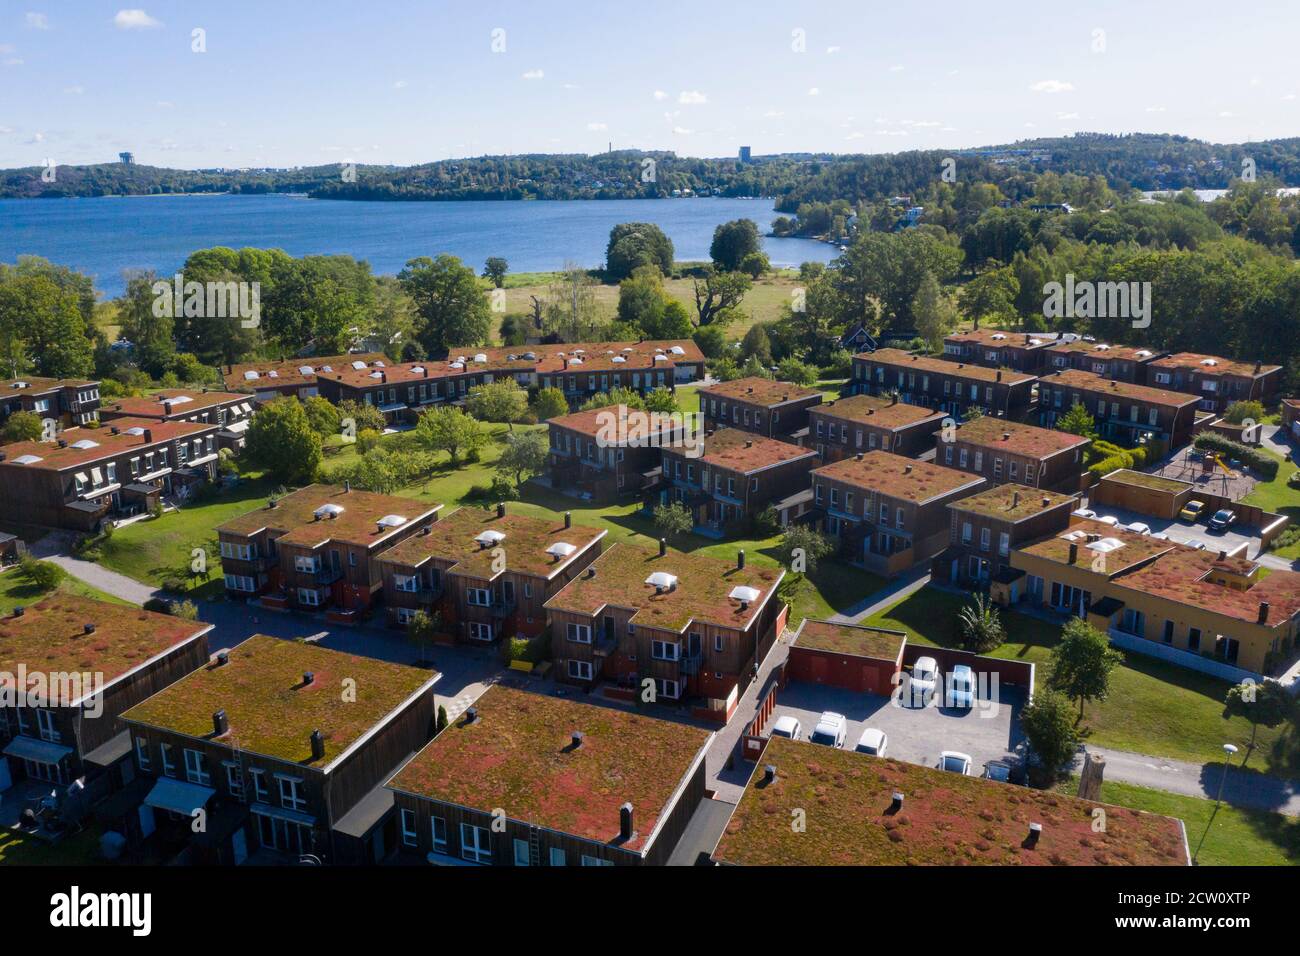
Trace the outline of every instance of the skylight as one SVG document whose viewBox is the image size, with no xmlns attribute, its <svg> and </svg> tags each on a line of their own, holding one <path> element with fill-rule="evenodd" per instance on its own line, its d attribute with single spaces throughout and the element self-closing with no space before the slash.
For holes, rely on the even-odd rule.
<svg viewBox="0 0 1300 956">
<path fill-rule="evenodd" d="M 561 541 L 553 544 L 546 549 L 547 553 L 559 559 L 567 558 L 577 550 L 576 545 Z"/>
<path fill-rule="evenodd" d="M 495 545 L 506 538 L 505 534 L 499 531 L 493 529 L 489 529 L 482 532 L 475 537 L 475 541 L 486 547 Z"/>
<path fill-rule="evenodd" d="M 762 592 L 752 587 L 746 586 L 738 586 L 730 592 L 729 597 L 735 600 L 746 603 L 751 603 L 755 601 L 760 597 Z"/>
<path fill-rule="evenodd" d="M 243 373 L 243 378 L 246 380 L 255 380 L 259 378 L 259 373 L 255 370 L 248 370 Z"/>
<path fill-rule="evenodd" d="M 663 571 L 659 571 L 651 574 L 645 581 L 647 585 L 655 587 L 657 589 L 670 590 L 676 587 L 678 579 L 675 575 Z"/>
<path fill-rule="evenodd" d="M 360 361 L 355 361 L 351 363 L 351 367 L 355 370 L 363 370 L 367 367 L 365 363 Z"/>
<path fill-rule="evenodd" d="M 41 457 L 29 454 L 25 454 L 14 459 L 15 463 L 24 465 L 37 463 L 43 460 Z"/>
<path fill-rule="evenodd" d="M 399 527 L 406 523 L 407 519 L 404 516 L 396 514 L 389 514 L 378 519 L 377 524 L 382 527 L 389 527 L 387 528 Z"/>
<path fill-rule="evenodd" d="M 333 503 L 328 503 L 319 507 L 313 512 L 314 516 L 321 518 L 328 516 L 336 516 L 343 513 L 345 510 L 343 506 Z"/>
<path fill-rule="evenodd" d="M 99 447 L 97 442 L 87 439 L 82 439 L 72 443 L 71 447 L 83 450 L 87 450 Z"/>
</svg>

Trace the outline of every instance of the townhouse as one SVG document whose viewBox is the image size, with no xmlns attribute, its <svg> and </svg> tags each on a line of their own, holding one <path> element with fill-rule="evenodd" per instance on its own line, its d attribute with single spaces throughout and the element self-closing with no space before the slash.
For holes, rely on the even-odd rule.
<svg viewBox="0 0 1300 956">
<path fill-rule="evenodd" d="M 357 862 L 355 841 L 333 830 L 355 806 L 384 795 L 375 793 L 405 759 L 432 738 L 435 718 L 434 686 L 440 674 L 327 649 L 309 643 L 255 635 L 231 650 L 219 650 L 207 664 L 126 712 L 136 770 L 144 779 L 138 811 L 126 815 L 128 838 L 134 846 L 151 845 L 164 857 L 184 850 L 197 863 L 296 862 L 304 858 L 325 862 Z M 373 846 L 384 826 L 382 812 L 360 842 Z M 200 815 L 206 824 L 200 831 L 193 823 Z"/>
<path fill-rule="evenodd" d="M 884 451 L 862 453 L 819 468 L 812 472 L 815 506 L 824 511 L 823 528 L 837 543 L 840 555 L 872 572 L 890 577 L 934 556 L 947 545 L 950 521 L 947 504 L 972 494 L 987 484 L 984 478 L 930 462 L 913 460 Z"/>
<path fill-rule="evenodd" d="M 774 735 L 769 740 L 711 857 L 719 864 L 759 866 L 1005 866 L 1190 865 L 1190 852 L 1183 822 L 1176 818 L 1102 804 L 1053 791 L 1044 791 L 786 738 Z M 791 826 L 792 813 L 806 809 L 809 824 L 803 829 Z M 1104 818 L 1106 826 L 1098 830 L 1097 819 Z"/>
<path fill-rule="evenodd" d="M 823 402 L 823 393 L 816 389 L 759 377 L 747 377 L 699 388 L 700 410 L 706 430 L 735 428 L 774 438 L 790 439 L 809 425 L 808 410 Z"/>
<path fill-rule="evenodd" d="M 995 369 L 1003 368 L 1036 375 L 1043 368 L 1047 349 L 1056 341 L 1053 334 L 1015 333 L 1000 330 L 978 329 L 955 332 L 944 337 L 943 356 L 950 361 L 964 362 Z"/>
<path fill-rule="evenodd" d="M 1151 440 L 1160 441 L 1169 450 L 1177 449 L 1191 440 L 1197 419 L 1197 399 L 1179 391 L 1106 379 L 1088 372 L 1069 370 L 1045 376 L 1038 381 L 1038 421 L 1043 427 L 1054 428 L 1057 420 L 1075 404 L 1081 404 L 1093 418 L 1100 436 L 1124 447 L 1133 447 Z"/>
<path fill-rule="evenodd" d="M 1023 573 L 1023 588 L 1002 597 L 1085 618 L 1122 646 L 1203 671 L 1205 659 L 1224 667 L 1208 670 L 1229 679 L 1268 674 L 1289 658 L 1295 646 L 1300 598 L 1300 573 L 1275 569 L 1265 574 L 1255 562 L 1127 531 L 1091 519 L 1075 520 L 1068 529 L 1011 550 L 1011 567 Z"/>
<path fill-rule="evenodd" d="M 949 503 L 950 523 L 947 547 L 934 558 L 932 573 L 934 580 L 962 587 L 985 587 L 996 581 L 1013 590 L 1022 574 L 1011 567 L 1011 550 L 1069 527 L 1071 513 L 1078 505 L 1077 495 L 1042 490 L 1016 483 L 1001 483 L 986 487 L 972 495 Z"/>
<path fill-rule="evenodd" d="M 599 502 L 607 502 L 626 496 L 641 494 L 660 480 L 661 449 L 682 445 L 698 453 L 699 441 L 682 416 L 646 412 L 618 404 L 565 415 L 548 420 L 549 447 L 546 476 L 553 489 Z"/>
<path fill-rule="evenodd" d="M 705 436 L 702 453 L 694 455 L 693 450 L 682 447 L 664 449 L 662 455 L 662 482 L 647 492 L 647 506 L 678 500 L 691 510 L 697 528 L 704 532 L 717 534 L 745 527 L 767 508 L 808 489 L 810 471 L 817 463 L 817 456 L 812 450 L 743 430 L 728 428 Z"/>
<path fill-rule="evenodd" d="M 1091 440 L 1071 433 L 985 416 L 936 433 L 936 463 L 981 475 L 992 483 L 1013 482 L 1031 487 L 1073 492 L 1079 489 Z"/>
<path fill-rule="evenodd" d="M 257 597 L 265 607 L 325 612 L 333 621 L 349 623 L 369 609 L 382 589 L 383 579 L 378 557 L 385 550 L 401 542 L 436 521 L 441 505 L 351 489 L 347 483 L 342 486 L 314 484 L 268 501 L 266 506 L 229 520 L 217 528 L 227 596 L 238 601 Z"/>
<path fill-rule="evenodd" d="M 253 400 L 247 394 L 206 390 L 164 389 L 148 396 L 116 398 L 101 408 L 101 418 L 108 423 L 124 418 L 171 422 L 178 421 L 207 424 L 214 423 L 221 427 L 217 435 L 220 447 L 241 450 L 244 444 L 244 433 L 249 426 L 254 411 Z"/>
<path fill-rule="evenodd" d="M 264 361 L 223 366 L 220 371 L 227 391 L 253 393 L 258 404 L 282 397 L 295 397 L 301 400 L 318 395 L 317 375 L 349 367 L 356 361 L 368 367 L 375 363 L 387 364 L 388 358 L 382 353 L 350 353 L 337 355 Z"/>
<path fill-rule="evenodd" d="M 0 423 L 16 411 L 24 411 L 36 414 L 44 420 L 54 420 L 60 428 L 86 425 L 97 420 L 100 403 L 100 383 L 96 381 L 29 377 L 0 381 Z"/>
<path fill-rule="evenodd" d="M 535 638 L 546 630 L 545 603 L 600 554 L 605 529 L 573 524 L 570 515 L 542 518 L 509 513 L 503 503 L 494 512 L 466 506 L 383 552 L 379 557 L 389 624 L 405 626 L 419 609 L 437 618 L 440 632 L 452 635 L 456 641 L 480 645 L 511 637 Z"/>
<path fill-rule="evenodd" d="M 0 620 L 0 792 L 25 779 L 57 785 L 101 775 L 130 753 L 130 746 L 121 717 L 125 711 L 202 665 L 207 658 L 207 637 L 211 625 L 56 591 L 33 605 L 16 608 Z M 92 787 L 96 794 L 113 786 L 107 779 Z"/>
<path fill-rule="evenodd" d="M 859 394 L 818 405 L 809 411 L 809 429 L 805 444 L 814 449 L 824 462 L 831 463 L 857 453 L 879 449 L 910 457 L 916 456 L 932 447 L 933 437 L 945 417 L 943 413 L 899 401 L 896 395 L 882 396 Z"/>
<path fill-rule="evenodd" d="M 1168 353 L 1147 347 L 1115 345 L 1097 342 L 1091 335 L 1080 338 L 1075 337 L 1068 341 L 1058 340 L 1047 347 L 1045 371 L 1062 371 L 1072 369 L 1090 373 L 1109 379 L 1136 384 L 1148 384 L 1148 367 L 1155 361 Z"/>
<path fill-rule="evenodd" d="M 575 408 L 588 398 L 616 387 L 633 390 L 643 395 L 657 388 L 675 389 L 677 385 L 703 380 L 705 376 L 705 357 L 692 339 L 676 340 L 646 340 L 635 342 L 576 343 L 532 346 L 534 369 L 531 382 L 541 388 L 559 388 Z"/>
<path fill-rule="evenodd" d="M 988 368 L 967 363 L 957 363 L 888 348 L 853 356 L 853 375 L 844 388 L 847 395 L 867 394 L 877 396 L 896 391 L 904 403 L 935 409 L 960 417 L 972 408 L 985 414 L 1003 417 L 1017 417 L 1031 404 L 1035 376 L 1013 370 Z"/>
<path fill-rule="evenodd" d="M 398 808 L 401 844 L 406 854 L 434 865 L 595 866 L 665 864 L 705 793 L 705 754 L 714 734 L 696 727 L 636 713 L 499 686 L 490 687 L 463 716 L 443 731 L 388 782 Z"/>
<path fill-rule="evenodd" d="M 735 565 L 697 552 L 670 550 L 662 540 L 657 553 L 626 542 L 613 545 L 546 604 L 558 680 L 587 685 L 606 679 L 637 695 L 652 686 L 656 701 L 675 703 L 690 698 L 704 698 L 696 714 L 724 723 L 736 709 L 741 682 L 766 655 L 783 628 L 786 610 L 775 593 L 784 573 L 783 569 L 747 567 L 741 551 Z"/>
<path fill-rule="evenodd" d="M 1150 363 L 1148 380 L 1152 385 L 1191 394 L 1199 398 L 1198 409 L 1221 414 L 1236 401 L 1255 400 L 1267 405 L 1273 402 L 1282 380 L 1282 366 L 1234 360 L 1217 356 L 1183 352 L 1163 357 Z"/>
<path fill-rule="evenodd" d="M 114 520 L 152 510 L 164 496 L 186 497 L 194 486 L 211 481 L 216 475 L 218 424 L 122 418 L 100 427 L 68 429 L 54 442 L 23 442 L 0 447 L 0 518 L 16 523 L 94 531 L 106 520 Z"/>
</svg>

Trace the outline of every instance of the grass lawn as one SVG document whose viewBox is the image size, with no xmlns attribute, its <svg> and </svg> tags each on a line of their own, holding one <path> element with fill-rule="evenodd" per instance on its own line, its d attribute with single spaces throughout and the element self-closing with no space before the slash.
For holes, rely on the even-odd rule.
<svg viewBox="0 0 1300 956">
<path fill-rule="evenodd" d="M 40 592 L 15 570 L 11 570 L 0 576 L 0 614 L 10 614 L 16 606 L 28 606 L 40 600 L 48 592 Z M 130 603 L 115 596 L 102 592 L 71 577 L 67 577 L 60 584 L 56 590 L 122 605 Z"/>
<path fill-rule="evenodd" d="M 1109 699 L 1086 705 L 1084 722 L 1090 743 L 1109 748 L 1197 762 L 1221 760 L 1223 742 L 1233 742 L 1244 749 L 1251 736 L 1251 725 L 1242 718 L 1224 718 L 1223 703 L 1229 683 L 1137 654 L 1127 654 L 1127 663 L 1114 670 Z M 905 630 L 913 643 L 948 647 L 959 646 L 960 638 L 956 616 L 967 599 L 949 592 L 927 587 L 869 619 L 868 623 Z M 1035 682 L 1046 681 L 1049 650 L 1058 638 L 1060 626 L 1012 611 L 1001 614 L 1009 639 L 990 656 L 1027 660 L 1039 665 Z M 1281 731 L 1260 727 L 1250 766 L 1267 771 L 1264 755 Z"/>
<path fill-rule="evenodd" d="M 99 839 L 102 831 L 92 825 L 85 830 L 54 845 L 50 845 L 11 830 L 0 831 L 0 865 L 17 866 L 86 866 L 106 863 L 99 855 Z"/>
<path fill-rule="evenodd" d="M 1294 865 L 1300 862 L 1300 820 L 1273 812 L 1244 809 L 1223 805 L 1215 813 L 1213 800 L 1175 794 L 1114 781 L 1103 781 L 1102 802 L 1175 817 L 1184 821 L 1190 852 L 1197 855 L 1198 864 L 1239 866 Z M 1068 794 L 1077 794 L 1078 777 L 1062 782 L 1057 789 Z"/>
<path fill-rule="evenodd" d="M 1242 503 L 1261 507 L 1268 511 L 1288 516 L 1292 523 L 1291 528 L 1300 525 L 1300 489 L 1290 488 L 1287 483 L 1289 477 L 1296 469 L 1296 465 L 1267 449 L 1259 449 L 1262 453 L 1278 461 L 1280 466 L 1274 480 L 1257 483 L 1249 495 L 1242 499 Z M 1280 557 L 1293 561 L 1300 558 L 1300 542 L 1288 546 L 1276 548 L 1272 553 Z"/>
</svg>

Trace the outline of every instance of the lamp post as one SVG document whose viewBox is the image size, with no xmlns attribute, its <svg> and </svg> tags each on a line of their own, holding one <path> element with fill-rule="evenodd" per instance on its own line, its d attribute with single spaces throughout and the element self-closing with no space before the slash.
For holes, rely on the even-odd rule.
<svg viewBox="0 0 1300 956">
<path fill-rule="evenodd" d="M 1200 850 L 1221 804 L 1222 796 L 1227 774 L 1232 756 L 1238 752 L 1238 748 L 1234 744 L 1226 743 L 1222 745 L 1225 753 L 1225 762 L 1216 799 L 1215 805 L 1195 852 L 1192 857 L 1192 864 L 1196 866 Z"/>
</svg>

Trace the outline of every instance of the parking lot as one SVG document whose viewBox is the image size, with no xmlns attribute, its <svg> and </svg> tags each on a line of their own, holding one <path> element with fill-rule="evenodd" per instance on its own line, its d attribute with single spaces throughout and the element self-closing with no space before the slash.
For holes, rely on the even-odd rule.
<svg viewBox="0 0 1300 956">
<path fill-rule="evenodd" d="M 802 739 L 808 739 L 824 710 L 842 714 L 849 720 L 844 749 L 853 749 L 867 726 L 884 732 L 888 739 L 886 756 L 931 767 L 936 766 L 941 752 L 948 749 L 972 756 L 972 775 L 980 775 L 988 761 L 1013 758 L 1022 738 L 1019 726 L 1019 712 L 1024 698 L 1019 688 L 999 687 L 996 702 L 980 700 L 972 710 L 941 708 L 935 700 L 923 707 L 906 707 L 895 698 L 855 692 L 820 684 L 792 682 L 779 692 L 775 709 L 765 732 L 769 732 L 779 718 L 789 714 L 801 723 Z"/>
<path fill-rule="evenodd" d="M 1122 524 L 1140 522 L 1149 526 L 1153 533 L 1166 533 L 1170 540 L 1180 543 L 1199 541 L 1209 550 L 1217 552 L 1223 550 L 1252 559 L 1258 554 L 1260 542 L 1259 529 L 1239 523 L 1232 525 L 1226 532 L 1210 531 L 1205 522 L 1212 516 L 1212 512 L 1206 513 L 1203 520 L 1194 524 L 1181 520 L 1162 519 L 1105 504 L 1088 504 L 1089 508 L 1097 513 L 1098 517 L 1113 516 Z"/>
</svg>

